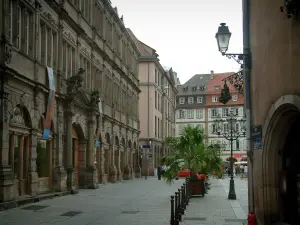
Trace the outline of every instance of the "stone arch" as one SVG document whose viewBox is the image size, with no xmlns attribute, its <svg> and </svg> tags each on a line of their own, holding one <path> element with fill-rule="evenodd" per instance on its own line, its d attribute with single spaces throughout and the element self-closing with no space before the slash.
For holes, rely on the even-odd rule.
<svg viewBox="0 0 300 225">
<path fill-rule="evenodd" d="M 28 110 L 25 106 L 21 106 L 19 103 L 16 107 L 13 108 L 13 112 L 11 116 L 10 117 L 9 123 L 13 125 L 13 124 L 18 125 L 24 126 L 30 128 L 32 128 L 32 122 L 29 111 Z"/>
<path fill-rule="evenodd" d="M 86 164 L 87 155 L 86 146 L 86 141 L 82 127 L 79 123 L 73 123 L 72 126 L 72 155 L 66 156 L 68 157 L 72 157 L 73 161 L 72 160 L 74 171 L 74 182 L 77 187 L 86 185 L 85 184 L 85 176 L 84 171 L 87 165 Z"/>
<path fill-rule="evenodd" d="M 32 141 L 33 139 L 31 134 L 32 122 L 28 109 L 24 106 L 19 104 L 13 108 L 12 113 L 9 118 L 9 156 L 8 154 L 9 163 L 13 171 L 16 176 L 16 181 L 14 185 L 14 191 L 17 196 L 21 196 L 29 194 L 29 190 L 31 190 L 31 186 L 30 173 L 29 169 L 31 165 L 30 162 L 32 161 L 31 156 L 32 146 L 35 146 L 36 143 L 33 145 Z"/>
<path fill-rule="evenodd" d="M 300 117 L 300 97 L 296 95 L 286 95 L 279 98 L 271 107 L 267 115 L 267 117 L 263 126 L 263 135 L 264 145 L 263 147 L 261 165 L 256 165 L 262 169 L 263 196 L 257 197 L 259 209 L 264 212 L 265 221 L 266 225 L 270 223 L 274 220 L 280 220 L 283 215 L 282 206 L 284 200 L 280 194 L 280 187 L 282 180 L 281 176 L 283 167 L 283 154 L 285 154 L 288 139 L 290 135 L 290 131 Z M 261 199 L 259 203 L 259 199 Z"/>
<path fill-rule="evenodd" d="M 132 144 L 131 140 L 128 140 L 128 147 L 131 151 L 132 150 L 131 147 L 132 149 Z"/>
<path fill-rule="evenodd" d="M 137 150 L 137 144 L 134 140 L 133 147 L 133 148 L 136 152 Z"/>
</svg>

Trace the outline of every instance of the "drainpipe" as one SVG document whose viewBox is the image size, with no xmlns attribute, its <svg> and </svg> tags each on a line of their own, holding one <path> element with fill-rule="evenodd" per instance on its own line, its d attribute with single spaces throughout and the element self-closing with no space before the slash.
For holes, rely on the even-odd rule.
<svg viewBox="0 0 300 225">
<path fill-rule="evenodd" d="M 148 122 L 147 120 L 148 126 L 148 128 L 147 135 L 149 139 L 150 131 L 149 123 L 150 119 L 150 65 L 149 65 L 150 63 L 148 62 Z"/>
<path fill-rule="evenodd" d="M 244 44 L 243 52 L 245 56 L 243 71 L 244 69 L 245 89 L 245 97 L 246 119 L 246 127 L 248 131 L 246 138 L 247 142 L 247 146 L 248 156 L 248 191 L 249 195 L 248 204 L 249 204 L 248 208 L 249 212 L 254 212 L 254 199 L 253 164 L 252 154 L 253 152 L 251 139 L 252 135 L 252 117 L 251 94 L 251 88 L 250 84 L 251 74 L 251 62 L 250 39 L 250 28 L 249 5 L 249 0 L 243 0 L 243 46 Z"/>
</svg>

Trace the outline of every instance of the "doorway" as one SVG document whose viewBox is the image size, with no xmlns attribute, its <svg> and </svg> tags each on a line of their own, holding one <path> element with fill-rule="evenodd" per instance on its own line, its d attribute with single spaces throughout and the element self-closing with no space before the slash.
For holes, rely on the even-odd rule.
<svg viewBox="0 0 300 225">
<path fill-rule="evenodd" d="M 16 133 L 11 133 L 10 136 L 9 149 L 10 147 L 10 165 L 11 165 L 14 172 L 15 178 L 15 195 L 18 196 L 23 196 L 28 194 L 28 169 L 29 163 L 28 165 L 29 159 L 29 135 L 20 134 Z"/>
<path fill-rule="evenodd" d="M 300 119 L 300 114 L 298 119 L 293 123 L 288 131 L 285 141 L 284 148 L 282 154 L 282 166 L 280 192 L 282 204 L 281 204 L 281 210 L 284 221 L 292 225 L 300 224 L 300 168 L 299 164 L 300 160 L 300 143 L 298 133 L 299 135 Z"/>
<path fill-rule="evenodd" d="M 74 170 L 74 183 L 77 188 L 79 185 L 79 165 L 78 161 L 79 149 L 78 139 L 77 137 L 73 137 L 72 140 L 72 159 Z"/>
<path fill-rule="evenodd" d="M 30 117 L 23 107 L 18 107 L 18 106 L 13 109 L 13 114 L 10 119 L 9 124 L 9 164 L 14 172 L 15 178 L 15 196 L 18 197 L 28 195 L 29 191 L 29 182 L 28 177 L 29 173 L 30 147 L 31 140 L 30 135 L 30 130 L 31 124 Z"/>
</svg>

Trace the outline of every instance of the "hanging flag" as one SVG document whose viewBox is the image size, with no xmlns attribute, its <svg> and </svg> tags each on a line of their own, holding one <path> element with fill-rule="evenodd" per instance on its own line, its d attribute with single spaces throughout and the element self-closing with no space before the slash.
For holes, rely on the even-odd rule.
<svg viewBox="0 0 300 225">
<path fill-rule="evenodd" d="M 48 78 L 49 84 L 49 94 L 47 108 L 46 114 L 44 119 L 43 128 L 43 134 L 42 138 L 44 139 L 48 139 L 50 134 L 51 124 L 53 116 L 54 109 L 55 103 L 55 86 L 53 69 L 49 67 L 47 67 Z"/>
</svg>

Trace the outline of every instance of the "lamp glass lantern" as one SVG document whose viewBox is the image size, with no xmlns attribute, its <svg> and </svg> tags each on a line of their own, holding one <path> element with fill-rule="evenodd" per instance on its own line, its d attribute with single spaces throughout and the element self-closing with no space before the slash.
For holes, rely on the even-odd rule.
<svg viewBox="0 0 300 225">
<path fill-rule="evenodd" d="M 218 47 L 220 52 L 224 55 L 228 49 L 229 43 L 231 36 L 231 32 L 229 30 L 228 26 L 226 26 L 226 23 L 221 23 L 218 29 L 218 31 L 215 36 L 217 40 Z"/>
</svg>

